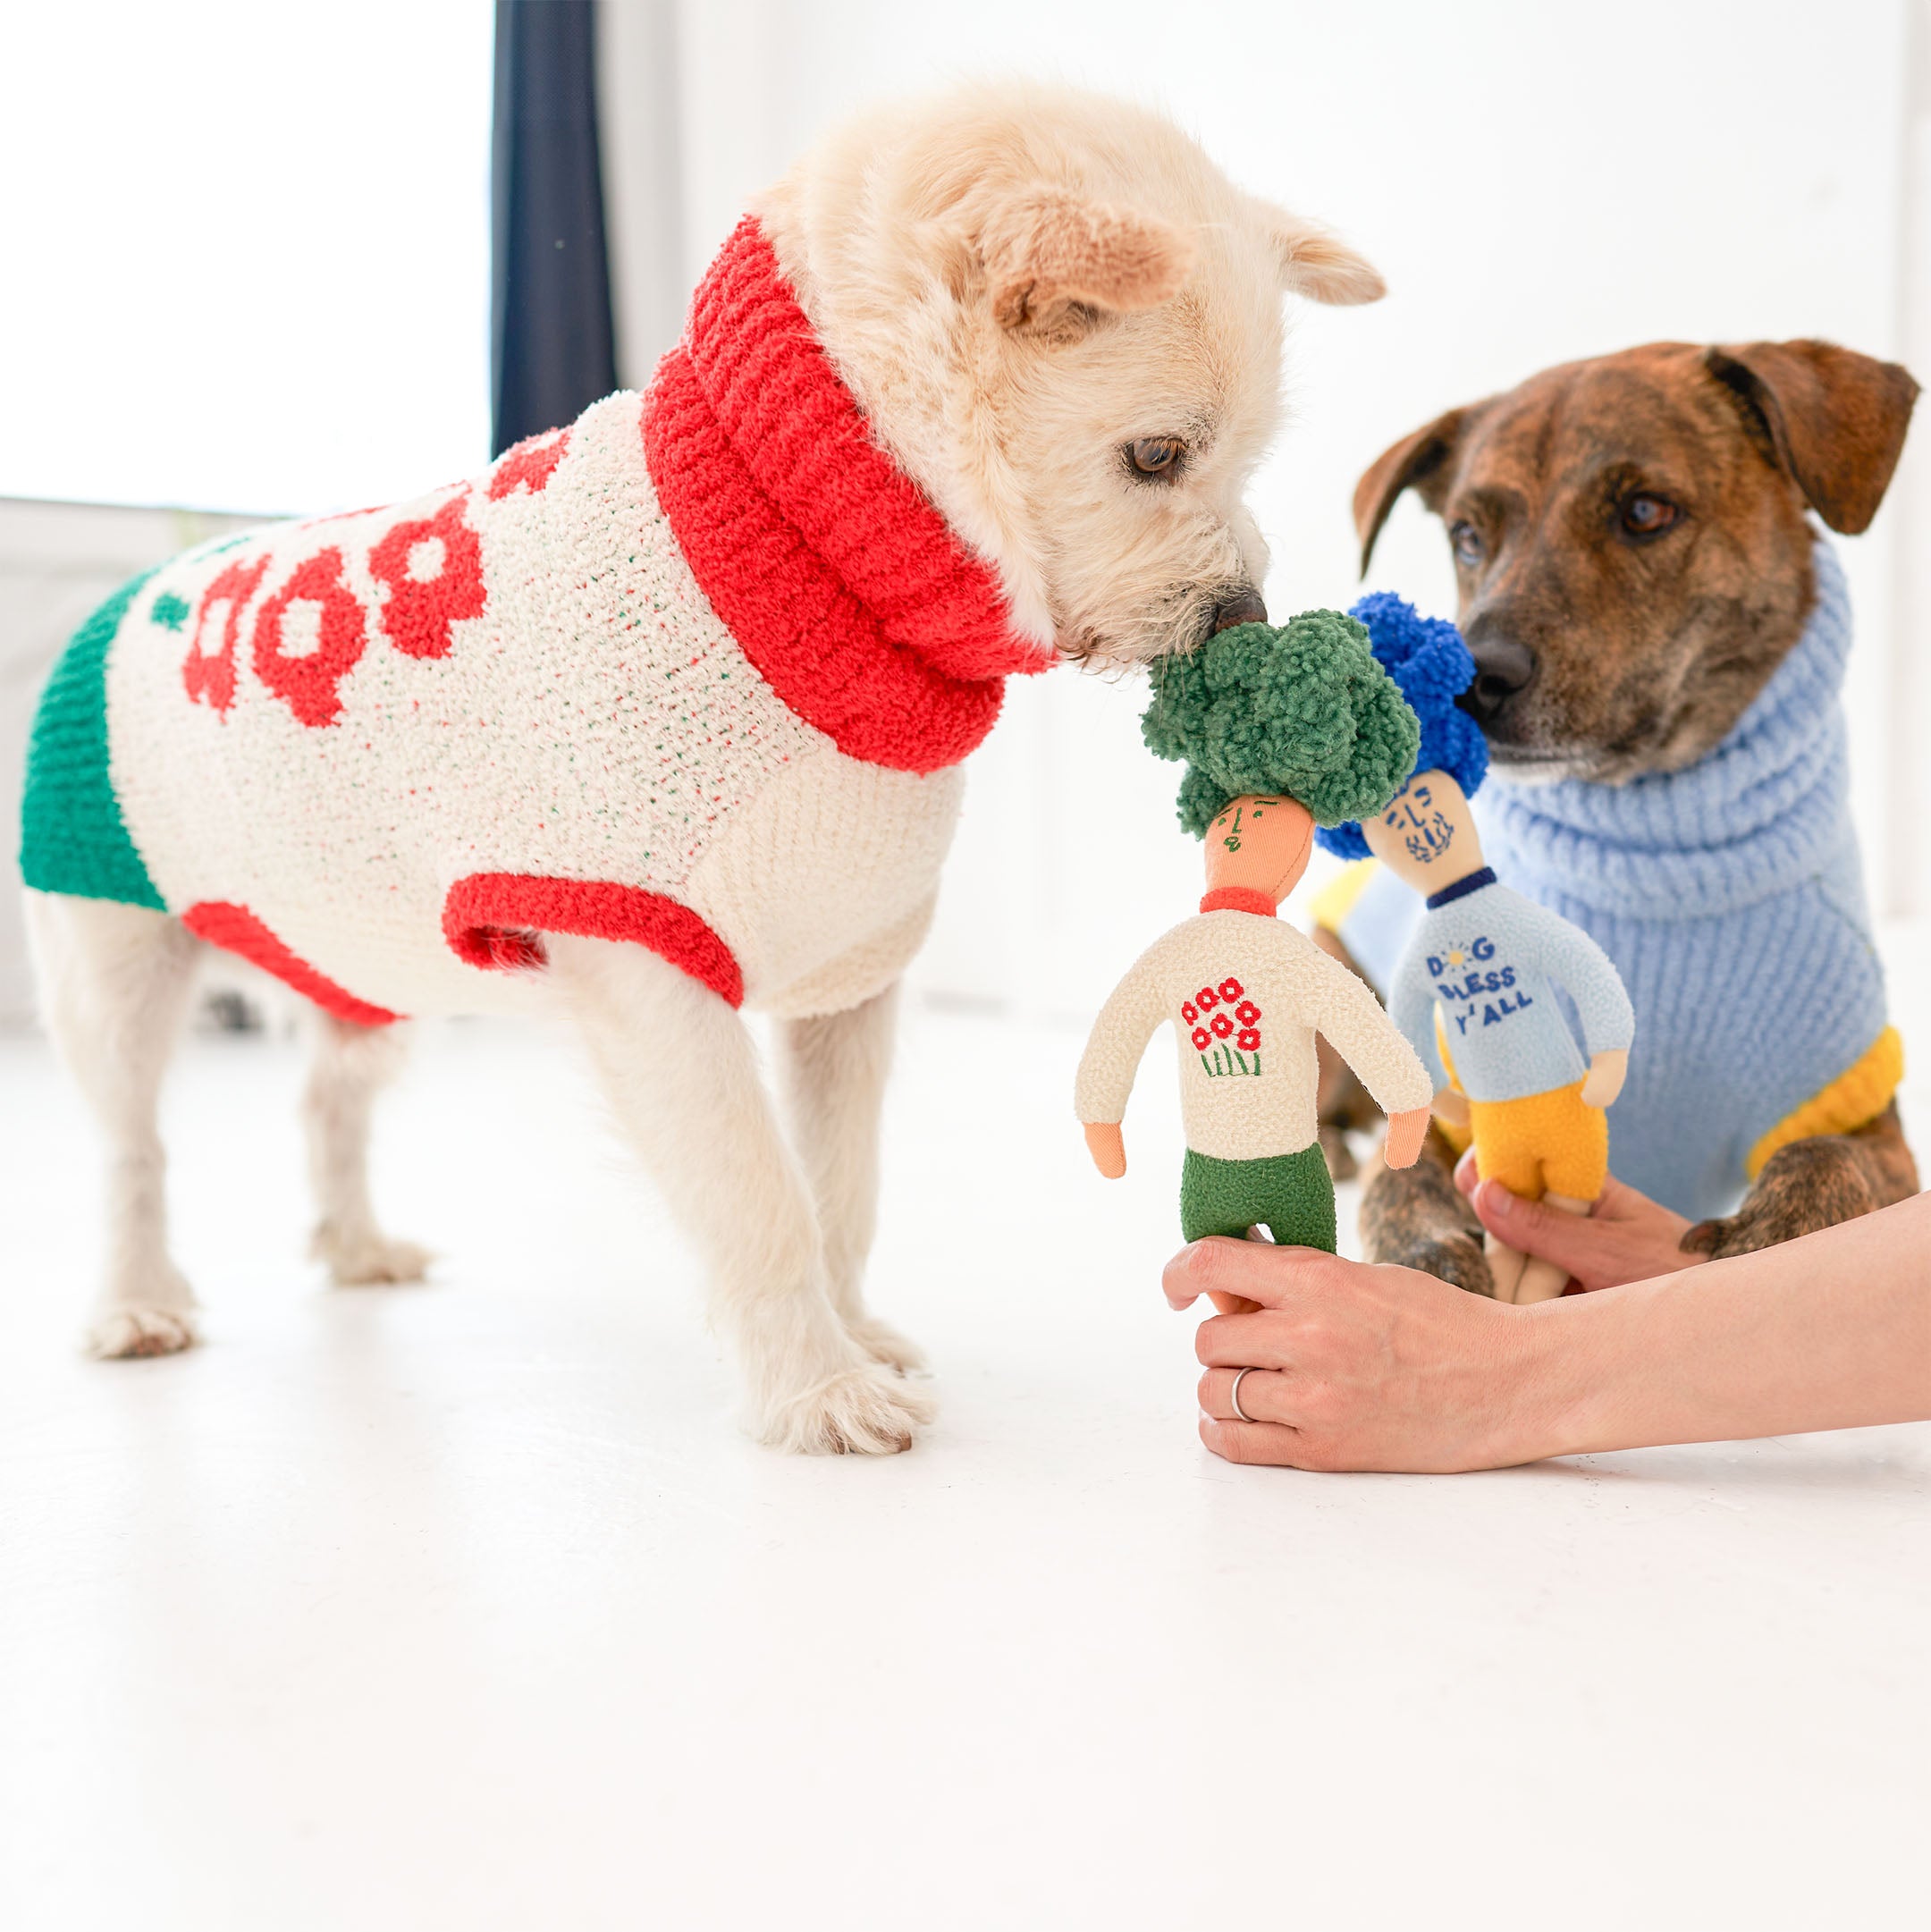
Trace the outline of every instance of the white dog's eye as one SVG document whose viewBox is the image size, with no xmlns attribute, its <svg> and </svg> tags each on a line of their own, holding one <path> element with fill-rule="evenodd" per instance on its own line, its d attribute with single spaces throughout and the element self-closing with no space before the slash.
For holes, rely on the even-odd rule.
<svg viewBox="0 0 1931 1932">
<path fill-rule="evenodd" d="M 1132 469 L 1142 476 L 1169 481 L 1179 470 L 1185 450 L 1185 441 L 1177 437 L 1161 436 L 1137 439 L 1126 447 L 1125 454 Z"/>
</svg>

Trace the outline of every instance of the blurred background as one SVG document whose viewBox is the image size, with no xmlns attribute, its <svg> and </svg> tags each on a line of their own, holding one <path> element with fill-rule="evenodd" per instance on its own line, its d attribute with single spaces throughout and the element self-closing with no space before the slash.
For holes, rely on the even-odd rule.
<svg viewBox="0 0 1931 1932">
<path fill-rule="evenodd" d="M 1243 184 L 1338 226 L 1385 271 L 1393 293 L 1370 310 L 1294 314 L 1291 423 L 1254 495 L 1275 558 L 1267 596 L 1275 615 L 1358 595 L 1349 499 L 1355 477 L 1388 443 L 1437 413 L 1557 362 L 1663 337 L 1704 342 L 1816 334 L 1931 370 L 1931 21 L 1924 0 L 1840 0 L 1820 61 L 1813 4 L 1688 0 L 1636 21 L 1522 0 L 1338 7 L 1282 0 L 1181 8 L 1149 0 L 903 4 L 901 0 L 331 0 L 331 4 L 97 4 L 8 8 L 0 22 L 0 166 L 11 186 L 0 221 L 0 791 L 15 796 L 21 744 L 43 668 L 77 620 L 128 575 L 234 518 L 318 512 L 406 496 L 473 469 L 514 435 L 563 419 L 614 383 L 640 386 L 679 329 L 688 289 L 740 211 L 827 123 L 869 98 L 989 71 L 1049 74 L 1149 100 L 1178 116 Z M 1062 674 L 1018 686 L 975 771 L 937 931 L 916 971 L 927 994 L 1042 1017 L 1083 1017 L 1126 958 L 1192 899 L 1197 853 L 1171 823 L 1174 775 L 1138 745 L 1139 688 Z M 1922 426 L 1874 530 L 1845 545 L 1860 632 L 1850 695 L 1859 811 L 1873 898 L 1891 922 L 1931 912 L 1931 780 L 1920 749 L 1931 723 L 1931 462 Z M 1446 541 L 1411 497 L 1381 542 L 1371 579 L 1435 610 L 1453 608 Z M 1100 798 L 1111 829 L 1074 867 L 1031 827 Z M 0 1016 L 23 1016 L 30 997 L 12 894 L 0 896 Z"/>
</svg>

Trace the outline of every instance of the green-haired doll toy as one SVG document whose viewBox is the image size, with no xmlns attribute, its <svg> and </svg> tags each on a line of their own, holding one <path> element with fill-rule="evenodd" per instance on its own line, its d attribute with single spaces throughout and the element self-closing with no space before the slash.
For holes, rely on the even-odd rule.
<svg viewBox="0 0 1931 1932">
<path fill-rule="evenodd" d="M 1277 1243 L 1336 1249 L 1334 1191 L 1318 1141 L 1316 1032 L 1325 1036 L 1352 1066 L 1390 1119 L 1385 1158 L 1395 1167 L 1412 1165 L 1423 1142 L 1435 1083 L 1365 984 L 1276 915 L 1307 865 L 1315 829 L 1379 814 L 1409 777 L 1420 742 L 1416 718 L 1373 656 L 1364 628 L 1337 612 L 1317 610 L 1277 628 L 1258 623 L 1230 628 L 1192 654 L 1157 662 L 1143 733 L 1157 755 L 1188 762 L 1178 806 L 1183 825 L 1203 839 L 1207 888 L 1197 915 L 1169 931 L 1141 957 L 1104 1004 L 1076 1073 L 1075 1105 L 1095 1166 L 1110 1179 L 1126 1170 L 1121 1121 L 1149 1037 L 1163 1020 L 1175 1028 L 1186 1144 L 1180 1214 L 1186 1240 L 1265 1228 Z"/>
</svg>

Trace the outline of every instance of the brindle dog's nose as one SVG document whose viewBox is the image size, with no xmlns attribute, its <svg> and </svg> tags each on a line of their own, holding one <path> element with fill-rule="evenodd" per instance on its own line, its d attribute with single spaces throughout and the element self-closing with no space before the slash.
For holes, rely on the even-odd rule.
<svg viewBox="0 0 1931 1932">
<path fill-rule="evenodd" d="M 1467 641 L 1476 666 L 1476 677 L 1457 703 L 1485 727 L 1495 722 L 1514 697 L 1529 686 L 1536 674 L 1538 661 L 1533 649 L 1514 638 L 1501 636 L 1483 637 L 1471 634 Z"/>
<path fill-rule="evenodd" d="M 1244 588 L 1223 598 L 1215 607 L 1213 617 L 1213 630 L 1215 634 L 1242 624 L 1267 621 L 1266 605 L 1259 592 L 1252 588 Z"/>
</svg>

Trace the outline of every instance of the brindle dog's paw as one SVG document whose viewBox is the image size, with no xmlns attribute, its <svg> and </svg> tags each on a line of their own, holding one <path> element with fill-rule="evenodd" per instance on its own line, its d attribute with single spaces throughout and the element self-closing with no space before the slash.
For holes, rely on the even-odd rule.
<svg viewBox="0 0 1931 1932">
<path fill-rule="evenodd" d="M 1459 1235 L 1420 1247 L 1404 1263 L 1468 1292 L 1493 1298 L 1494 1283 L 1482 1244 L 1469 1236 Z"/>
<path fill-rule="evenodd" d="M 1698 1223 L 1681 1239 L 1682 1251 L 1717 1259 L 1759 1251 L 1875 1211 L 1886 1203 L 1873 1184 L 1864 1151 L 1845 1136 L 1829 1136 L 1794 1143 L 1779 1151 L 1764 1168 L 1754 1187 L 1733 1216 Z"/>
</svg>

